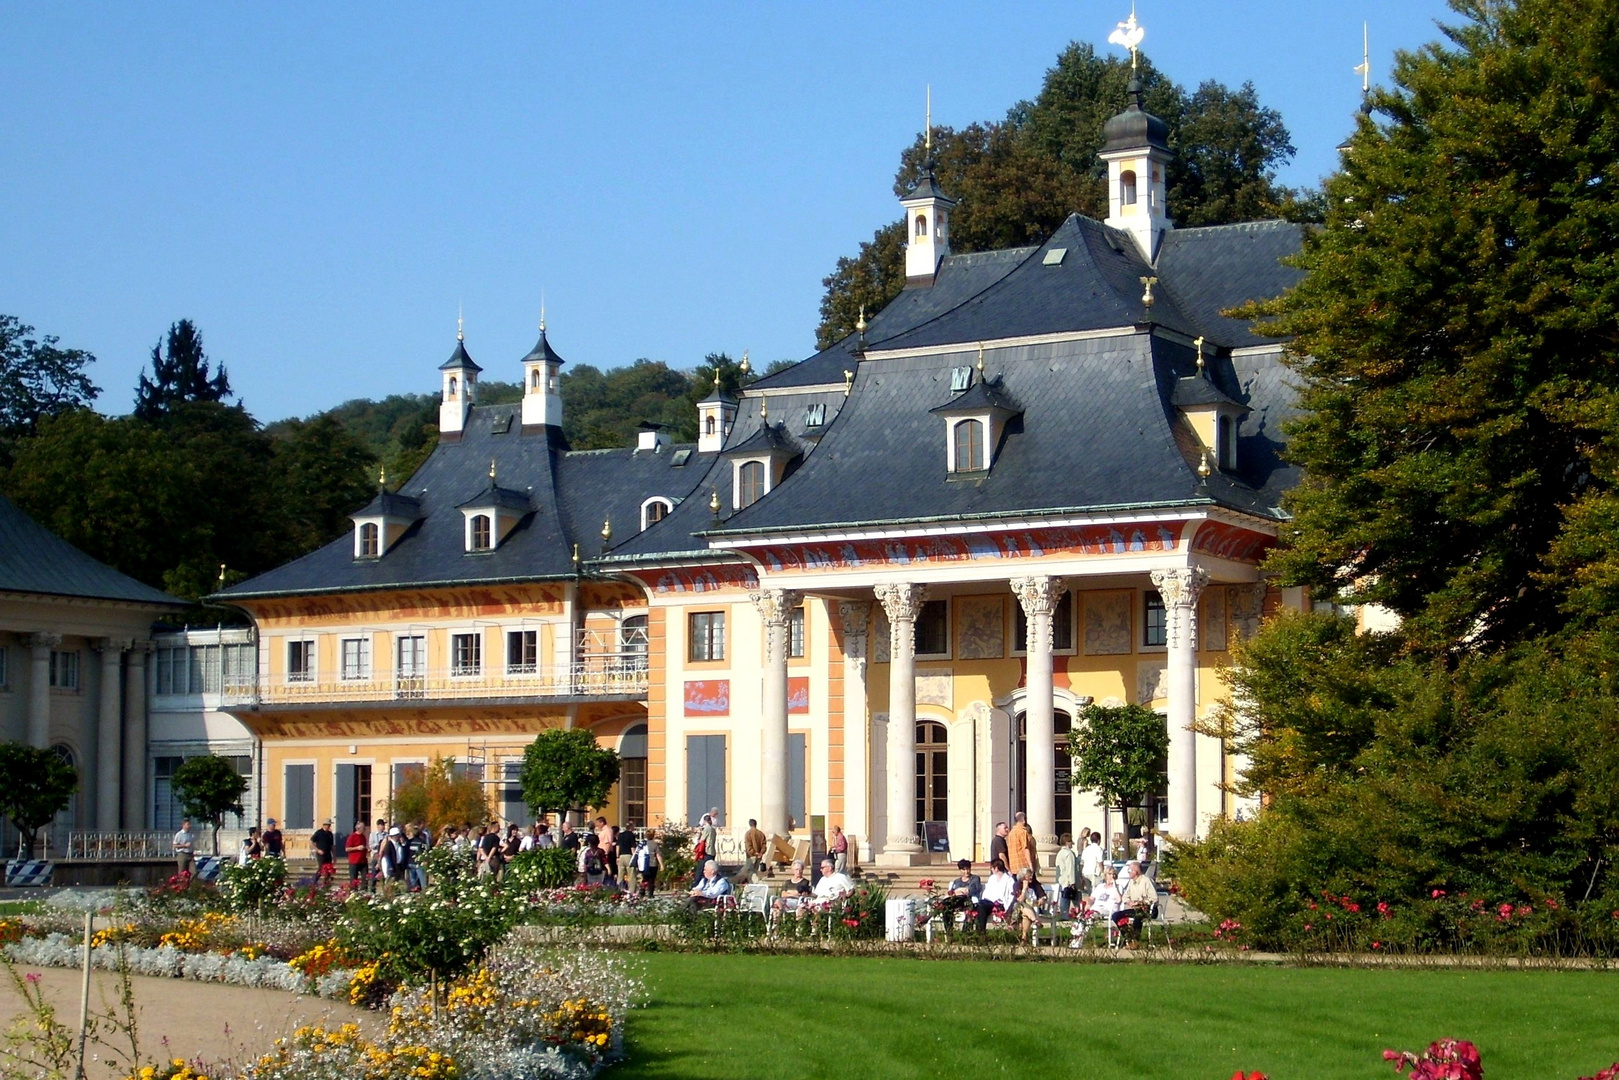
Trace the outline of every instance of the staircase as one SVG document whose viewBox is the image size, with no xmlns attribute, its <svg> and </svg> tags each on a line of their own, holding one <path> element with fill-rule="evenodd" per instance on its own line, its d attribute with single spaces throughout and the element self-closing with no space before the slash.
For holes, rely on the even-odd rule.
<svg viewBox="0 0 1619 1080">
<path fill-rule="evenodd" d="M 958 873 L 953 861 L 943 861 L 937 864 L 906 867 L 866 866 L 858 867 L 852 875 L 860 881 L 881 884 L 894 896 L 921 894 L 920 881 L 930 878 L 942 886 Z"/>
</svg>

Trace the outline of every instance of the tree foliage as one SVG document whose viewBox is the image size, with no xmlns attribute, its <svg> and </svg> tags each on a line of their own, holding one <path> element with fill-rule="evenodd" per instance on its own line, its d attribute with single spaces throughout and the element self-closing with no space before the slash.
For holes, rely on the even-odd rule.
<svg viewBox="0 0 1619 1080">
<path fill-rule="evenodd" d="M 934 131 L 934 169 L 944 190 L 959 202 L 951 216 L 951 248 L 960 253 L 1042 243 L 1072 212 L 1100 218 L 1107 214 L 1106 170 L 1099 158 L 1104 123 L 1126 106 L 1130 64 L 1098 54 L 1089 44 L 1073 43 L 1058 56 L 1035 100 L 1017 103 L 1002 120 Z M 1209 225 L 1279 216 L 1306 220 L 1319 211 L 1312 201 L 1276 183 L 1276 169 L 1292 157 L 1294 148 L 1279 113 L 1262 105 L 1251 83 L 1234 90 L 1210 80 L 1188 94 L 1143 58 L 1138 74 L 1143 85 L 1144 107 L 1167 122 L 1174 158 L 1166 175 L 1168 206 L 1182 225 Z M 823 348 L 853 331 L 862 304 L 869 318 L 904 288 L 905 228 L 897 221 L 883 226 L 852 256 L 840 258 L 825 285 L 817 338 Z M 924 169 L 924 143 L 920 137 L 902 153 L 894 188 L 897 196 L 906 194 Z"/>
<path fill-rule="evenodd" d="M 396 823 L 425 822 L 435 834 L 447 825 L 460 826 L 467 822 L 480 823 L 486 821 L 490 812 L 484 786 L 480 779 L 466 774 L 457 774 L 450 760 L 436 755 L 423 768 L 413 771 L 396 787 L 388 809 L 389 816 Z"/>
<path fill-rule="evenodd" d="M 1080 716 L 1081 723 L 1071 734 L 1073 781 L 1078 788 L 1097 792 L 1106 807 L 1138 806 L 1161 785 L 1163 764 L 1170 743 L 1164 717 L 1148 707 L 1137 704 L 1102 706 L 1092 704 Z"/>
<path fill-rule="evenodd" d="M 1610 88 L 1619 84 L 1619 56 L 1610 47 L 1619 17 L 1609 4 L 1460 3 L 1465 20 L 1440 43 L 1398 57 L 1394 87 L 1371 98 L 1380 121 L 1362 120 L 1340 172 L 1328 180 L 1326 227 L 1308 237 L 1298 263 L 1306 275 L 1297 288 L 1260 310 L 1274 317 L 1274 332 L 1290 335 L 1304 414 L 1290 429 L 1288 454 L 1306 473 L 1290 497 L 1286 544 L 1270 563 L 1286 580 L 1385 604 L 1407 620 L 1408 634 L 1428 647 L 1501 644 L 1561 626 L 1571 601 L 1611 601 L 1615 437 L 1619 437 L 1619 265 L 1609 254 L 1619 230 L 1619 113 Z"/>
<path fill-rule="evenodd" d="M 521 781 L 524 800 L 536 814 L 601 805 L 618 779 L 620 766 L 617 751 L 598 746 L 593 734 L 585 729 L 556 729 L 543 732 L 525 750 Z"/>
<path fill-rule="evenodd" d="M 241 800 L 249 785 L 231 760 L 215 755 L 203 755 L 186 759 L 174 772 L 171 781 L 173 790 L 187 815 L 209 825 L 212 833 L 213 854 L 219 854 L 219 834 L 226 812 L 240 815 L 244 812 Z"/>
<path fill-rule="evenodd" d="M 151 357 L 151 377 L 142 371 L 137 387 L 134 413 L 140 419 L 150 421 L 158 420 L 170 412 L 175 406 L 192 402 L 221 402 L 231 394 L 227 373 L 222 364 L 210 375 L 210 362 L 203 349 L 201 334 L 190 320 L 182 319 L 170 326 L 165 339 L 153 346 Z"/>
<path fill-rule="evenodd" d="M 86 350 L 58 348 L 58 338 L 49 334 L 35 338 L 34 328 L 9 315 L 0 314 L 0 464 L 7 458 L 14 440 L 32 433 L 40 419 L 74 409 L 88 407 L 99 393 L 84 369 L 96 359 Z"/>
<path fill-rule="evenodd" d="M 76 771 L 56 751 L 14 742 L 2 742 L 0 746 L 0 814 L 12 823 L 20 833 L 25 857 L 31 857 L 36 847 L 38 831 L 69 806 L 79 783 Z"/>
</svg>

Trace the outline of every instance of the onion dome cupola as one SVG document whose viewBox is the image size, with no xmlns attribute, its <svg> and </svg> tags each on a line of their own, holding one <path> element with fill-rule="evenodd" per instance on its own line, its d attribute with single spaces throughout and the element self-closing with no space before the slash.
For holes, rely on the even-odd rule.
<svg viewBox="0 0 1619 1080">
<path fill-rule="evenodd" d="M 1167 143 L 1168 127 L 1163 120 L 1145 111 L 1142 104 L 1143 90 L 1139 78 L 1132 77 L 1128 88 L 1129 102 L 1124 111 L 1109 119 L 1103 128 L 1104 144 L 1100 156 L 1108 166 L 1109 214 L 1105 224 L 1131 233 L 1149 263 L 1154 261 L 1160 239 L 1174 224 L 1169 218 L 1165 194 L 1167 165 L 1174 156 Z"/>
<path fill-rule="evenodd" d="M 560 368 L 564 362 L 548 342 L 545 321 L 543 313 L 539 325 L 539 337 L 533 348 L 522 359 L 523 372 L 522 425 L 525 430 L 533 430 L 544 426 L 561 430 L 563 419 L 560 385 Z"/>
<path fill-rule="evenodd" d="M 441 374 L 441 400 L 439 422 L 440 436 L 458 440 L 463 433 L 470 408 L 475 402 L 477 378 L 482 369 L 473 360 L 464 345 L 464 329 L 459 318 L 455 349 L 449 359 L 439 366 Z"/>
<path fill-rule="evenodd" d="M 949 215 L 956 202 L 945 194 L 935 175 L 935 163 L 931 134 L 931 97 L 929 92 L 924 141 L 923 170 L 907 195 L 900 200 L 906 215 L 906 286 L 932 286 L 941 261 L 949 254 Z"/>
</svg>

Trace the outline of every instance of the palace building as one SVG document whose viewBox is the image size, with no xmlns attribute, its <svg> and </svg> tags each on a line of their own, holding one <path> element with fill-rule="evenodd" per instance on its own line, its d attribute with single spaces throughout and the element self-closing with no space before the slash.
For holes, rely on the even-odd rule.
<svg viewBox="0 0 1619 1080">
<path fill-rule="evenodd" d="M 782 835 L 818 814 L 856 838 L 860 858 L 897 866 L 943 855 L 981 858 L 994 823 L 1022 809 L 1047 850 L 1060 833 L 1103 824 L 1095 797 L 1069 785 L 1067 739 L 1086 704 L 1140 702 L 1163 712 L 1171 739 L 1157 823 L 1179 837 L 1243 810 L 1225 786 L 1241 766 L 1218 740 L 1191 730 L 1225 693 L 1217 672 L 1232 642 L 1253 632 L 1264 612 L 1302 598 L 1265 587 L 1257 566 L 1279 531 L 1281 494 L 1297 477 L 1278 455 L 1291 400 L 1279 343 L 1224 312 L 1288 288 L 1301 227 L 1280 221 L 1177 230 L 1165 199 L 1166 129 L 1133 100 L 1105 129 L 1111 207 L 1105 222 L 1073 215 L 1040 246 L 957 255 L 950 252 L 951 200 L 929 169 L 902 203 L 908 237 L 906 290 L 851 337 L 731 396 L 717 393 L 699 404 L 699 442 L 681 447 L 649 428 L 631 449 L 571 452 L 561 434 L 560 359 L 545 336 L 510 369 L 524 380 L 521 405 L 478 405 L 479 367 L 460 338 L 441 369 L 441 441 L 418 473 L 353 514 L 354 534 L 217 596 L 252 615 L 259 650 L 252 676 L 225 687 L 222 705 L 260 740 L 264 811 L 293 829 L 378 816 L 402 775 L 438 754 L 485 778 L 499 814 L 526 821 L 515 778 L 523 747 L 542 729 L 582 726 L 623 756 L 623 776 L 605 816 L 629 824 L 688 821 L 717 806 L 728 829 L 751 818 Z"/>
</svg>

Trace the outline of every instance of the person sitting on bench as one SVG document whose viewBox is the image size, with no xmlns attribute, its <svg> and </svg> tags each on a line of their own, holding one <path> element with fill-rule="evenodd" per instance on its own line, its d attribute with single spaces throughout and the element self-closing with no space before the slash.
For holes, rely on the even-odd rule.
<svg viewBox="0 0 1619 1080">
<path fill-rule="evenodd" d="M 1157 902 L 1157 892 L 1154 883 L 1143 872 L 1139 862 L 1132 860 L 1125 866 L 1128 880 L 1122 892 L 1121 908 L 1113 915 L 1115 923 L 1122 929 L 1129 924 L 1133 940 L 1139 940 L 1142 924 L 1151 914 Z"/>
</svg>

